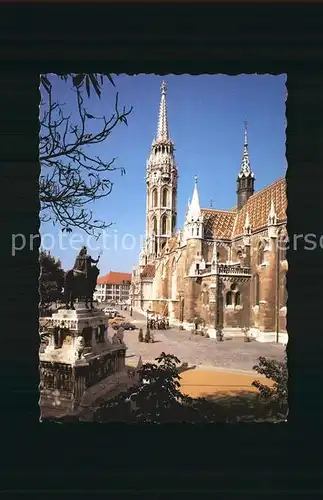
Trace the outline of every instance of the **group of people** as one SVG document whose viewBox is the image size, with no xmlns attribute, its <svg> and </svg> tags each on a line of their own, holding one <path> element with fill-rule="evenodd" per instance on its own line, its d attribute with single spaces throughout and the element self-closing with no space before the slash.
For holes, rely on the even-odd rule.
<svg viewBox="0 0 323 500">
<path fill-rule="evenodd" d="M 147 328 L 151 330 L 165 330 L 169 328 L 169 319 L 166 317 L 153 316 L 153 317 L 147 319 Z"/>
</svg>

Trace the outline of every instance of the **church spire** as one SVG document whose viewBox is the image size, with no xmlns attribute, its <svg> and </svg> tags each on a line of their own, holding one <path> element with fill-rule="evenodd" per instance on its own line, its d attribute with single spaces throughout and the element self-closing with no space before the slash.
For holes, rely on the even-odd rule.
<svg viewBox="0 0 323 500">
<path fill-rule="evenodd" d="M 248 135 L 247 122 L 244 122 L 244 147 L 242 160 L 240 169 L 237 180 L 237 189 L 238 201 L 237 199 L 238 210 L 240 210 L 245 204 L 249 198 L 254 192 L 254 186 L 255 176 L 251 170 L 249 157 L 248 146 Z"/>
<path fill-rule="evenodd" d="M 246 235 L 250 235 L 251 233 L 251 226 L 249 217 L 249 213 L 247 212 L 246 214 L 244 226 L 244 234 Z"/>
<path fill-rule="evenodd" d="M 239 176 L 240 177 L 245 176 L 243 177 L 253 176 L 253 174 L 251 170 L 250 163 L 248 148 L 248 130 L 247 128 L 248 124 L 245 120 L 244 125 L 244 145 L 243 154 Z"/>
<path fill-rule="evenodd" d="M 185 237 L 186 240 L 191 239 L 203 239 L 203 215 L 201 211 L 198 191 L 197 182 L 197 178 L 195 175 L 194 182 L 194 188 L 191 202 L 190 202 L 184 225 Z"/>
<path fill-rule="evenodd" d="M 161 98 L 159 110 L 158 124 L 157 131 L 156 142 L 167 141 L 169 140 L 168 124 L 167 115 L 167 111 L 166 96 L 167 86 L 165 81 L 163 81 L 161 85 Z"/>
<path fill-rule="evenodd" d="M 277 236 L 277 223 L 278 221 L 274 203 L 273 199 L 271 199 L 270 212 L 269 210 L 268 221 L 268 234 L 270 238 L 276 238 Z"/>
<path fill-rule="evenodd" d="M 200 217 L 201 213 L 199 197 L 197 183 L 197 176 L 195 176 L 194 179 L 194 187 L 192 199 L 189 206 L 188 213 L 188 218 L 190 219 L 194 219 L 194 220 Z"/>
<path fill-rule="evenodd" d="M 167 116 L 166 95 L 166 83 L 162 81 L 161 90 L 161 96 L 158 120 L 157 133 L 151 145 L 151 149 L 146 168 L 146 240 L 150 242 L 150 249 L 149 260 L 153 260 L 160 255 L 168 239 L 176 234 L 177 211 L 177 182 L 178 174 L 174 154 L 174 145 L 169 136 Z"/>
</svg>

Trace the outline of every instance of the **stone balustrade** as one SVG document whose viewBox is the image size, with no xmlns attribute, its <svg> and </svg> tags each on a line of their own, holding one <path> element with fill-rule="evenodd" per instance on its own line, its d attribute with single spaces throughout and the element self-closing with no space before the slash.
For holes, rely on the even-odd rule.
<svg viewBox="0 0 323 500">
<path fill-rule="evenodd" d="M 242 267 L 238 265 L 229 265 L 222 264 L 218 265 L 218 271 L 220 275 L 222 274 L 227 275 L 231 274 L 238 275 L 251 275 L 251 269 L 248 267 Z"/>
<path fill-rule="evenodd" d="M 221 275 L 251 275 L 251 269 L 248 267 L 241 267 L 240 265 L 236 265 L 218 264 L 217 269 L 215 268 L 208 267 L 204 269 L 197 269 L 196 272 L 196 276 L 201 276 L 209 274 L 214 274 L 214 275 L 218 273 Z"/>
</svg>

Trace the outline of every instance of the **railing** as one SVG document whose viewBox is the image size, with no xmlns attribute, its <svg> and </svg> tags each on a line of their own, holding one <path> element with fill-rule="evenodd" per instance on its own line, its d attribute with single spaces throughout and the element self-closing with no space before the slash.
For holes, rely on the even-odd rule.
<svg viewBox="0 0 323 500">
<path fill-rule="evenodd" d="M 218 267 L 219 274 L 227 274 L 246 275 L 250 275 L 251 273 L 251 269 L 247 267 L 245 267 L 229 265 L 220 264 Z"/>
<path fill-rule="evenodd" d="M 251 273 L 251 269 L 247 267 L 242 267 L 239 265 L 229 265 L 221 264 L 219 265 L 218 266 L 218 272 L 219 274 L 223 274 L 230 275 L 228 274 L 241 275 L 250 275 Z M 197 269 L 195 274 L 199 276 L 212 273 L 212 267 L 208 267 L 204 269 Z"/>
<path fill-rule="evenodd" d="M 198 275 L 202 275 L 211 273 L 212 270 L 211 267 L 208 267 L 204 269 L 198 269 L 197 272 Z"/>
</svg>

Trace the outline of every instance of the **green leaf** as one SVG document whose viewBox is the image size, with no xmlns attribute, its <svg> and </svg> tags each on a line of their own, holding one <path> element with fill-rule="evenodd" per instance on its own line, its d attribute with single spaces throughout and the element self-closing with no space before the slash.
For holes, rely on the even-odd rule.
<svg viewBox="0 0 323 500">
<path fill-rule="evenodd" d="M 40 82 L 43 86 L 47 92 L 48 93 L 50 93 L 51 88 L 51 84 L 47 76 L 48 75 L 41 75 L 40 78 Z"/>
<path fill-rule="evenodd" d="M 73 82 L 73 85 L 76 87 L 78 87 L 83 83 L 85 76 L 84 74 L 77 74 L 72 77 Z"/>
<path fill-rule="evenodd" d="M 86 84 L 86 91 L 89 98 L 90 96 L 90 80 L 88 75 L 87 75 L 85 80 Z"/>
<path fill-rule="evenodd" d="M 106 75 L 112 85 L 115 87 L 115 84 L 111 75 L 112 74 L 105 74 L 105 77 Z"/>
<path fill-rule="evenodd" d="M 96 93 L 99 98 L 101 97 L 101 90 L 98 82 L 95 75 L 94 74 L 90 74 L 89 77 Z"/>
</svg>

